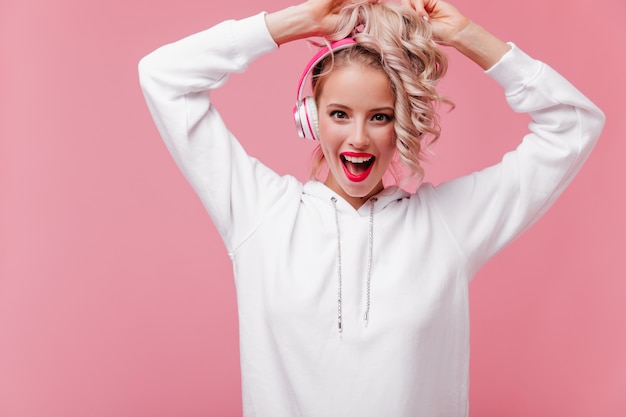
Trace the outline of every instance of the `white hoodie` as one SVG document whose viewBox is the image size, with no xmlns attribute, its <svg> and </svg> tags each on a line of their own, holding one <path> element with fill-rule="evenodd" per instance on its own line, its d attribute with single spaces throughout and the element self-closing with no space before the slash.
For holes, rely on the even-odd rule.
<svg viewBox="0 0 626 417">
<path fill-rule="evenodd" d="M 604 124 L 603 113 L 550 67 L 529 57 L 515 47 L 486 73 L 504 87 L 511 108 L 531 115 L 530 131 L 516 150 L 505 155 L 500 164 L 435 187 L 424 183 L 413 196 L 398 188 L 388 188 L 357 210 L 322 183 L 313 180 L 303 185 L 290 175 L 282 177 L 246 154 L 211 104 L 208 92 L 224 84 L 229 73 L 244 71 L 255 58 L 276 49 L 261 14 L 241 21 L 228 21 L 152 52 L 140 62 L 140 80 L 150 111 L 170 152 L 202 201 L 216 225 L 232 259 L 238 299 L 244 416 L 272 417 L 390 416 L 459 417 L 468 414 L 469 336 L 468 283 L 482 265 L 541 216 L 573 178 L 589 154 Z M 340 315 L 343 331 L 337 331 Z"/>
</svg>

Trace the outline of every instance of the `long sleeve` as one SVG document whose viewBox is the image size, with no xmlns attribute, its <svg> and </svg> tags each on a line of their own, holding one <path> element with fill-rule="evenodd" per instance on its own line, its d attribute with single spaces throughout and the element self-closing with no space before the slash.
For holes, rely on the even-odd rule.
<svg viewBox="0 0 626 417">
<path fill-rule="evenodd" d="M 507 153 L 499 164 L 443 184 L 434 189 L 437 203 L 450 232 L 475 272 L 483 263 L 530 226 L 547 210 L 572 180 L 594 147 L 604 124 L 604 114 L 571 84 L 546 64 L 532 59 L 514 45 L 512 49 L 486 73 L 504 88 L 507 101 L 513 110 L 530 114 L 531 120 L 528 133 L 516 150 Z"/>
<path fill-rule="evenodd" d="M 294 180 L 290 178 L 282 178 L 253 158 L 249 157 L 225 125 L 210 99 L 210 91 L 223 85 L 230 74 L 244 71 L 256 58 L 277 48 L 265 25 L 264 13 L 238 21 L 230 20 L 171 44 L 163 46 L 142 59 L 139 65 L 140 83 L 148 106 L 157 127 L 168 149 L 185 176 L 197 193 L 216 225 L 230 253 L 245 239 L 271 208 L 274 202 Z"/>
</svg>

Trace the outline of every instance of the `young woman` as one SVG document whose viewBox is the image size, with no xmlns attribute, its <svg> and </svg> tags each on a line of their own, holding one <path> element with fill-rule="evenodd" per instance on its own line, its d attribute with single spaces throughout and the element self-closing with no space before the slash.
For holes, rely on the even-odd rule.
<svg viewBox="0 0 626 417">
<path fill-rule="evenodd" d="M 140 62 L 140 79 L 150 111 L 171 153 L 201 199 L 220 232 L 233 263 L 238 298 L 244 416 L 413 416 L 466 416 L 468 411 L 468 374 L 469 354 L 468 285 L 475 272 L 494 254 L 538 219 L 570 182 L 590 152 L 604 124 L 603 113 L 550 67 L 527 56 L 516 45 L 503 43 L 447 3 L 435 0 L 410 0 L 401 6 L 373 1 L 313 0 L 276 12 L 224 23 L 154 51 Z M 311 64 L 314 96 L 298 104 L 297 117 L 302 133 L 319 141 L 318 166 L 328 166 L 327 175 L 302 184 L 290 176 L 282 177 L 245 153 L 211 104 L 210 91 L 222 85 L 230 73 L 243 71 L 254 59 L 277 49 L 279 44 L 318 35 L 336 43 Z M 504 156 L 499 164 L 438 186 L 423 183 L 413 195 L 382 181 L 396 158 L 412 174 L 421 175 L 420 156 L 424 144 L 440 135 L 434 105 L 441 100 L 434 87 L 445 71 L 446 59 L 434 43 L 451 45 L 486 70 L 487 75 L 504 88 L 510 107 L 531 116 L 530 131 L 516 150 Z"/>
</svg>

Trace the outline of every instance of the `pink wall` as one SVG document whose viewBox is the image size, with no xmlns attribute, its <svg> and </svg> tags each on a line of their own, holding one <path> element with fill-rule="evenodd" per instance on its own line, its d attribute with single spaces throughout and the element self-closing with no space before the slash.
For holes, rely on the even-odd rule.
<svg viewBox="0 0 626 417">
<path fill-rule="evenodd" d="M 236 416 L 241 413 L 235 297 L 227 255 L 210 220 L 162 145 L 144 104 L 137 81 L 136 64 L 141 57 L 158 46 L 231 17 L 240 17 L 290 4 L 287 0 L 213 2 L 137 0 L 82 1 L 2 0 L 0 12 L 0 417 Z M 483 0 L 460 0 L 455 3 L 478 22 L 558 69 L 606 111 L 608 122 L 601 142 L 573 185 L 542 221 L 487 265 L 472 285 L 472 416 L 626 416 L 626 245 L 625 146 L 626 3 L 622 0 L 529 0 L 523 3 Z M 222 113 L 250 152 L 280 172 L 307 177 L 301 161 L 307 159 L 312 145 L 296 140 L 290 114 L 300 70 L 312 52 L 301 42 L 260 60 L 247 74 L 235 76 L 216 98 Z M 457 104 L 457 110 L 444 117 L 444 133 L 427 177 L 435 183 L 496 161 L 503 152 L 514 147 L 527 121 L 507 110 L 499 90 L 479 70 L 453 53 L 450 75 L 442 87 Z"/>
</svg>

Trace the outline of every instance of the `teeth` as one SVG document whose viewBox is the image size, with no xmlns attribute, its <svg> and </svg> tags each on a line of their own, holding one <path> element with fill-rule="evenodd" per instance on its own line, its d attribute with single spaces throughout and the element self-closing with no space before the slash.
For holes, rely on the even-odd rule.
<svg viewBox="0 0 626 417">
<path fill-rule="evenodd" d="M 344 155 L 345 160 L 352 163 L 362 163 L 367 162 L 371 160 L 373 156 L 365 157 L 357 157 Z"/>
</svg>

